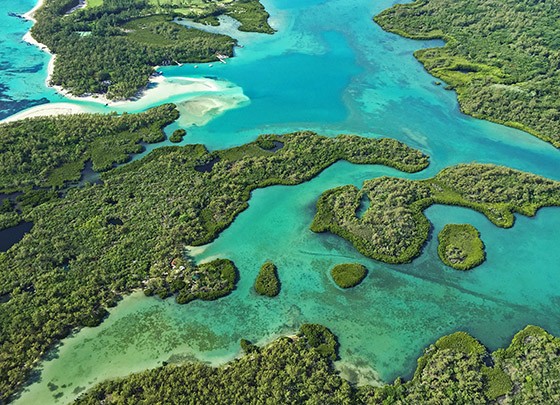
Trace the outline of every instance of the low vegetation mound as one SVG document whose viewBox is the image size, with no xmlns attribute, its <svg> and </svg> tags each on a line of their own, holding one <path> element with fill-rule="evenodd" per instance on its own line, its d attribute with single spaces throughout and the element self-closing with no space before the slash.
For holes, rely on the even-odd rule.
<svg viewBox="0 0 560 405">
<path fill-rule="evenodd" d="M 415 55 L 431 74 L 445 81 L 450 88 L 457 90 L 461 109 L 468 114 L 522 129 L 560 148 L 560 70 L 558 66 L 560 58 L 560 9 L 556 0 L 419 0 L 412 3 L 396 5 L 375 17 L 375 21 L 384 29 L 413 39 L 442 39 L 446 41 L 446 46 L 416 51 Z"/>
<path fill-rule="evenodd" d="M 344 288 L 351 288 L 356 286 L 360 284 L 367 275 L 367 271 L 366 267 L 358 263 L 347 263 L 345 264 L 341 264 L 334 266 L 331 270 L 331 275 L 334 281 L 339 287 Z"/>
<path fill-rule="evenodd" d="M 473 209 L 482 213 L 497 226 L 507 228 L 514 225 L 514 212 L 532 217 L 541 206 L 560 206 L 560 183 L 535 175 L 504 167 L 487 164 L 464 164 L 444 169 L 431 179 L 423 180 L 411 180 L 387 177 L 376 178 L 365 182 L 361 191 L 352 185 L 345 186 L 326 191 L 317 202 L 317 213 L 310 228 L 315 232 L 331 232 L 351 242 L 359 252 L 369 257 L 389 263 L 406 263 L 418 256 L 429 235 L 431 226 L 423 211 L 433 204 L 455 205 Z M 364 193 L 370 201 L 369 208 L 361 215 L 357 216 Z"/>
<path fill-rule="evenodd" d="M 254 287 L 256 292 L 260 295 L 271 297 L 274 297 L 278 295 L 280 291 L 280 282 L 275 264 L 271 262 L 265 262 L 262 266 L 256 278 Z"/>
<path fill-rule="evenodd" d="M 443 337 L 425 349 L 424 355 L 418 359 L 418 367 L 411 381 L 397 379 L 394 383 L 378 387 L 366 386 L 357 387 L 344 380 L 333 366 L 333 357 L 319 348 L 325 341 L 336 342 L 336 337 L 326 328 L 320 325 L 304 325 L 296 338 L 281 338 L 262 348 L 245 341 L 246 356 L 216 369 L 200 363 L 188 363 L 180 365 L 168 365 L 119 379 L 100 383 L 79 398 L 76 404 L 158 403 L 179 404 L 212 403 L 216 402 L 232 404 L 265 403 L 299 404 L 304 403 L 347 404 L 365 405 L 402 403 L 457 404 L 480 403 L 492 404 L 505 403 L 521 404 L 532 403 L 557 403 L 560 398 L 560 340 L 535 326 L 529 326 L 517 334 L 508 348 L 491 353 L 474 338 L 462 331 Z"/>
<path fill-rule="evenodd" d="M 438 254 L 442 261 L 447 265 L 458 270 L 469 270 L 483 263 L 485 259 L 485 254 L 484 245 L 476 228 L 468 224 L 447 224 L 438 235 Z"/>
<path fill-rule="evenodd" d="M 370 139 L 353 136 L 325 137 L 309 132 L 299 132 L 282 136 L 266 135 L 265 140 L 282 142 L 283 147 L 277 150 L 266 150 L 253 143 L 230 149 L 209 153 L 203 145 L 158 148 L 143 158 L 102 174 L 102 183 L 69 190 L 63 198 L 45 196 L 43 200 L 37 198 L 31 208 L 21 211 L 20 219 L 35 224 L 30 232 L 7 252 L 0 254 L 0 296 L 11 297 L 0 306 L 0 376 L 0 401 L 6 400 L 23 382 L 40 357 L 59 339 L 67 335 L 73 328 L 99 323 L 106 314 L 106 307 L 114 304 L 120 296 L 155 279 L 153 291 L 164 295 L 177 291 L 177 301 L 187 302 L 211 291 L 229 291 L 229 281 L 222 285 L 219 277 L 201 275 L 199 280 L 192 280 L 201 269 L 190 268 L 184 263 L 186 246 L 208 244 L 235 219 L 236 215 L 247 208 L 252 190 L 277 184 L 295 185 L 311 179 L 329 166 L 342 159 L 359 164 L 383 164 L 407 171 L 418 171 L 428 166 L 428 158 L 420 152 L 392 139 Z M 207 170 L 200 171 L 195 168 L 213 162 Z M 181 276 L 173 278 L 181 266 L 185 267 Z"/>
</svg>

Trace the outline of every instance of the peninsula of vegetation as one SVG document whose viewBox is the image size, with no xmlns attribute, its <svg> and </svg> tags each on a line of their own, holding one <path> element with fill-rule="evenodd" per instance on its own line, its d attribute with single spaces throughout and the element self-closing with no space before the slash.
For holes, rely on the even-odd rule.
<svg viewBox="0 0 560 405">
<path fill-rule="evenodd" d="M 485 254 L 484 245 L 480 237 L 480 233 L 476 228 L 469 224 L 447 224 L 438 235 L 438 255 L 445 264 L 457 270 L 469 270 L 483 263 L 485 259 Z"/>
<path fill-rule="evenodd" d="M 202 22 L 217 24 L 216 16 L 229 15 L 241 23 L 240 30 L 268 33 L 274 32 L 267 22 L 269 16 L 258 0 L 223 0 L 208 2 L 200 0 L 112 0 L 88 1 L 86 7 L 77 7 L 84 2 L 80 0 L 45 0 L 44 5 L 33 14 L 36 22 L 31 31 L 32 37 L 56 56 L 50 84 L 60 86 L 74 95 L 103 94 L 110 99 L 119 99 L 133 97 L 147 84 L 155 66 L 192 62 L 209 62 L 232 56 L 236 40 L 228 36 L 185 27 L 177 22 L 177 18 L 187 18 Z"/>
<path fill-rule="evenodd" d="M 256 278 L 254 287 L 256 292 L 260 295 L 271 297 L 277 296 L 280 292 L 280 282 L 277 271 L 277 268 L 275 264 L 271 262 L 265 262 L 262 266 Z"/>
<path fill-rule="evenodd" d="M 65 182 L 79 180 L 86 162 L 91 161 L 93 170 L 99 172 L 108 170 L 117 164 L 126 162 L 133 153 L 141 152 L 143 148 L 142 143 L 151 143 L 165 140 L 164 127 L 172 123 L 179 117 L 179 113 L 173 104 L 166 104 L 139 114 L 84 114 L 65 116 L 34 118 L 0 124 L 0 193 L 9 193 L 19 191 L 25 191 L 34 187 L 62 187 Z"/>
<path fill-rule="evenodd" d="M 335 283 L 341 288 L 345 289 L 354 287 L 360 284 L 367 275 L 367 271 L 366 267 L 358 263 L 348 263 L 344 264 L 340 264 L 335 266 L 331 269 L 331 275 Z"/>
<path fill-rule="evenodd" d="M 560 8 L 555 0 L 420 0 L 409 4 L 396 5 L 375 17 L 375 21 L 384 29 L 414 39 L 442 39 L 446 41 L 446 46 L 416 51 L 415 55 L 431 74 L 445 81 L 449 86 L 457 91 L 461 109 L 467 114 L 524 130 L 560 148 L 560 71 L 559 67 L 560 55 Z"/>
<path fill-rule="evenodd" d="M 329 231 L 351 242 L 358 251 L 369 257 L 389 263 L 406 263 L 418 256 L 429 235 L 431 226 L 423 211 L 433 204 L 455 205 L 473 209 L 482 213 L 497 226 L 506 228 L 514 225 L 514 212 L 532 217 L 541 206 L 560 206 L 560 183 L 535 175 L 504 167 L 487 164 L 464 164 L 444 169 L 431 179 L 423 180 L 412 180 L 384 177 L 366 181 L 361 191 L 352 185 L 345 186 L 326 191 L 317 202 L 317 213 L 310 229 L 315 232 Z M 371 205 L 362 216 L 357 217 L 363 195 L 368 197 Z"/>
<path fill-rule="evenodd" d="M 0 376 L 0 401 L 6 401 L 21 385 L 37 362 L 55 342 L 81 326 L 98 324 L 106 314 L 105 308 L 115 304 L 120 296 L 145 285 L 155 293 L 164 295 L 178 291 L 177 300 L 185 302 L 209 290 L 228 292 L 231 284 L 228 270 L 221 281 L 210 274 L 200 274 L 201 270 L 210 270 L 215 267 L 187 268 L 185 250 L 189 246 L 209 243 L 247 207 L 252 190 L 277 184 L 295 185 L 311 179 L 329 166 L 342 159 L 358 164 L 382 164 L 410 172 L 420 171 L 428 165 L 428 156 L 395 140 L 387 139 L 370 139 L 347 135 L 329 138 L 306 131 L 281 136 L 273 135 L 261 136 L 257 141 L 235 148 L 209 153 L 203 145 L 158 148 L 144 158 L 101 174 L 102 183 L 68 190 L 64 196 L 39 200 L 29 208 L 15 213 L 23 220 L 33 223 L 33 228 L 22 240 L 0 256 Z M 201 290 L 201 282 L 211 283 Z M 199 281 L 197 290 L 191 281 Z"/>
<path fill-rule="evenodd" d="M 467 333 L 459 332 L 443 337 L 426 349 L 424 355 L 418 359 L 418 367 L 411 381 L 396 380 L 393 384 L 377 387 L 367 386 L 357 387 L 342 378 L 334 368 L 332 352 L 336 353 L 336 337 L 326 328 L 316 325 L 303 325 L 299 334 L 292 338 L 281 338 L 262 348 L 252 345 L 245 356 L 220 368 L 214 368 L 198 363 L 165 366 L 135 374 L 122 379 L 103 382 L 78 398 L 76 405 L 161 402 L 171 404 L 220 403 L 236 404 L 257 403 L 294 404 L 309 403 L 369 405 L 374 404 L 410 403 L 453 404 L 481 403 L 496 404 L 557 403 L 560 399 L 560 340 L 538 327 L 529 326 L 516 334 L 508 348 L 489 353 L 485 347 Z M 173 382 L 167 385 L 161 381 Z"/>
</svg>

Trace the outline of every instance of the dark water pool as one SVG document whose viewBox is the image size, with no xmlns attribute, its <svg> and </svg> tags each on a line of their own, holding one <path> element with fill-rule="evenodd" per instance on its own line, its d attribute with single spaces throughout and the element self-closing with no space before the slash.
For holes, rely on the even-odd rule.
<svg viewBox="0 0 560 405">
<path fill-rule="evenodd" d="M 16 226 L 5 229 L 0 231 L 0 252 L 5 252 L 11 247 L 22 239 L 25 234 L 30 231 L 34 224 L 30 222 L 24 222 Z"/>
</svg>

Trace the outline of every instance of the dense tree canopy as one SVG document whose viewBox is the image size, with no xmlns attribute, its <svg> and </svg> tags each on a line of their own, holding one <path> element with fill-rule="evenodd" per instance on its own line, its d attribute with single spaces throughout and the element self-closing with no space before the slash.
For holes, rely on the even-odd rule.
<svg viewBox="0 0 560 405">
<path fill-rule="evenodd" d="M 317 202 L 317 212 L 311 227 L 314 232 L 330 231 L 350 241 L 364 255 L 390 263 L 406 263 L 419 255 L 430 231 L 430 223 L 422 211 L 433 204 L 455 205 L 473 209 L 482 213 L 498 227 L 512 227 L 514 222 L 513 212 L 532 217 L 541 206 L 560 206 L 560 183 L 539 176 L 500 166 L 472 163 L 445 168 L 432 179 L 414 181 L 405 179 L 384 177 L 366 181 L 361 191 L 352 185 L 345 186 L 326 191 Z M 364 194 L 369 198 L 370 206 L 362 216 L 357 215 Z"/>
<path fill-rule="evenodd" d="M 236 276 L 233 265 L 225 261 L 196 267 L 189 263 L 186 246 L 209 243 L 233 221 L 236 215 L 247 208 L 251 190 L 276 184 L 293 185 L 309 180 L 341 158 L 357 164 L 384 164 L 408 171 L 417 171 L 427 167 L 428 159 L 424 154 L 397 141 L 388 139 L 370 139 L 353 136 L 323 137 L 310 132 L 300 132 L 282 136 L 268 135 L 250 144 L 209 154 L 203 145 L 158 148 L 142 159 L 103 173 L 101 183 L 70 189 L 63 198 L 39 195 L 28 203 L 29 209 L 22 210 L 21 219 L 34 223 L 30 232 L 7 252 L 0 254 L 0 296 L 4 297 L 0 306 L 0 371 L 0 401 L 11 395 L 45 351 L 74 328 L 99 323 L 106 313 L 105 307 L 114 304 L 120 295 L 146 285 L 149 291 L 164 297 L 176 291 L 178 302 L 219 297 L 232 291 Z M 281 149 L 264 149 L 258 145 L 271 143 L 282 143 Z"/>
<path fill-rule="evenodd" d="M 277 296 L 280 292 L 280 281 L 278 275 L 277 268 L 275 264 L 269 261 L 267 261 L 262 265 L 260 270 L 255 281 L 254 287 L 256 292 L 260 295 L 271 297 Z"/>
<path fill-rule="evenodd" d="M 216 403 L 239 404 L 351 404 L 362 405 L 385 404 L 440 404 L 507 403 L 516 404 L 539 403 L 557 403 L 560 398 L 560 340 L 535 326 L 529 326 L 517 334 L 508 348 L 491 353 L 474 338 L 461 331 L 441 338 L 434 344 L 429 346 L 418 360 L 418 366 L 413 378 L 409 382 L 398 379 L 393 383 L 379 387 L 364 386 L 358 388 L 341 378 L 333 366 L 333 357 L 323 352 L 317 343 L 325 341 L 336 342 L 336 337 L 327 329 L 319 325 L 303 325 L 299 334 L 289 338 L 281 338 L 262 348 L 251 345 L 246 355 L 219 368 L 214 368 L 198 363 L 165 366 L 119 379 L 100 383 L 77 399 L 76 404 L 133 404 L 144 403 L 187 404 L 212 404 Z M 322 337 L 318 340 L 310 331 Z"/>
<path fill-rule="evenodd" d="M 438 255 L 445 264 L 458 270 L 469 270 L 483 263 L 485 256 L 484 244 L 480 238 L 480 233 L 475 227 L 469 224 L 447 224 L 438 235 Z"/>
<path fill-rule="evenodd" d="M 87 161 L 91 161 L 94 171 L 107 171 L 115 164 L 127 161 L 131 154 L 139 152 L 143 149 L 141 142 L 147 143 L 161 141 L 166 137 L 162 129 L 177 119 L 180 115 L 173 104 L 166 104 L 139 114 L 85 114 L 51 117 L 32 118 L 4 124 L 0 124 L 0 193 L 20 191 L 33 187 L 62 186 L 67 181 L 79 179 Z"/>
<path fill-rule="evenodd" d="M 269 15 L 257 0 L 243 0 L 208 2 L 198 2 L 205 6 L 199 9 L 194 2 L 176 2 L 137 0 L 105 0 L 100 5 L 68 12 L 79 4 L 79 0 L 46 0 L 45 4 L 35 13 L 36 23 L 32 29 L 32 36 L 57 56 L 50 84 L 61 86 L 76 95 L 101 93 L 112 99 L 133 97 L 146 84 L 155 66 L 186 62 L 205 62 L 218 60 L 218 54 L 232 56 L 236 41 L 230 37 L 189 28 L 174 22 L 177 16 L 203 18 L 226 14 L 231 15 L 242 23 L 240 29 L 269 33 L 274 32 L 267 22 Z"/>
<path fill-rule="evenodd" d="M 376 16 L 375 20 L 385 29 L 411 38 L 422 39 L 442 38 L 447 42 L 444 47 L 421 50 L 414 54 L 433 75 L 446 81 L 450 87 L 457 90 L 462 110 L 468 114 L 523 129 L 560 148 L 560 6 L 557 0 L 420 0 L 413 3 L 395 6 Z"/>
</svg>

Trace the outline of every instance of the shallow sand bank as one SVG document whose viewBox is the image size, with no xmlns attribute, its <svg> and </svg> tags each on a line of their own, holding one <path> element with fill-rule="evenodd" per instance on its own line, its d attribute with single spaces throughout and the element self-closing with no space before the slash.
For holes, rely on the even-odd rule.
<svg viewBox="0 0 560 405">
<path fill-rule="evenodd" d="M 195 125 L 201 126 L 228 110 L 240 107 L 247 104 L 250 100 L 243 93 L 242 89 L 228 82 L 205 78 L 172 77 L 168 78 L 160 76 L 154 78 L 153 82 L 134 100 L 110 102 L 104 103 L 104 98 L 97 98 L 93 96 L 87 98 L 66 96 L 70 102 L 49 103 L 29 108 L 7 118 L 1 122 L 11 122 L 27 118 L 46 116 L 76 114 L 84 113 L 137 112 L 143 111 L 166 102 L 172 102 L 176 104 L 181 114 L 178 123 L 184 127 Z"/>
</svg>

